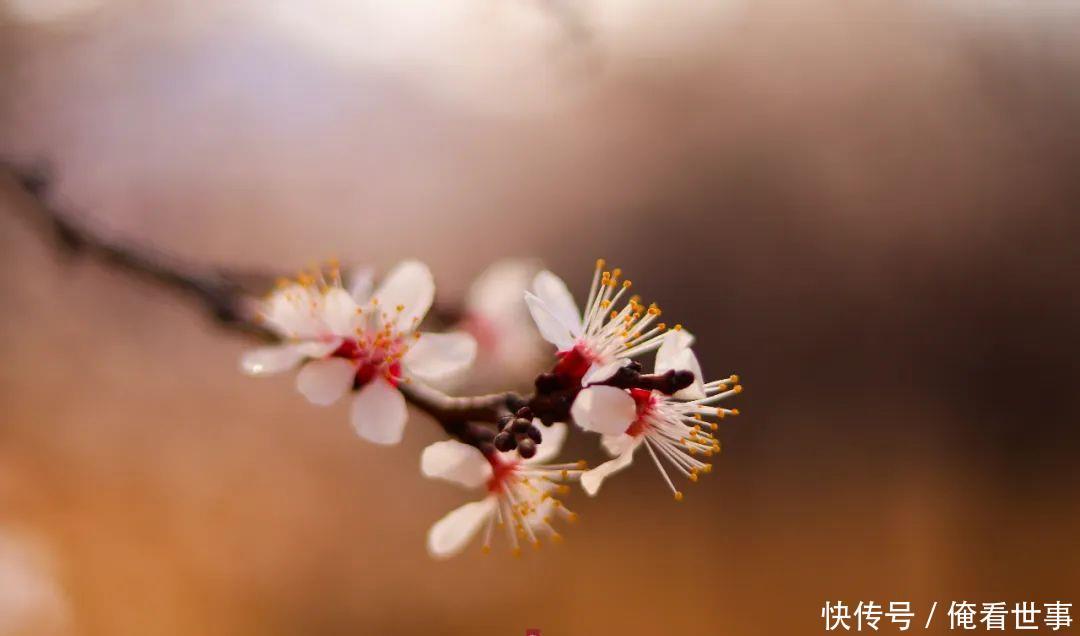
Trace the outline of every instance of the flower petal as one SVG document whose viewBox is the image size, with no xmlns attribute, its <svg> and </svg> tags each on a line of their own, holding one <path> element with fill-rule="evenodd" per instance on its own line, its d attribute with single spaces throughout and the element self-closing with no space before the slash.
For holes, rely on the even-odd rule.
<svg viewBox="0 0 1080 636">
<path fill-rule="evenodd" d="M 367 266 L 353 268 L 348 277 L 349 284 L 348 291 L 357 304 L 362 305 L 366 303 L 370 298 L 373 287 L 374 273 L 374 269 Z"/>
<path fill-rule="evenodd" d="M 299 364 L 305 357 L 303 350 L 295 344 L 287 344 L 285 345 L 267 346 L 249 350 L 243 353 L 240 360 L 240 367 L 245 374 L 253 376 L 262 376 L 274 374 L 293 368 Z"/>
<path fill-rule="evenodd" d="M 524 295 L 531 315 L 542 337 L 549 342 L 555 345 L 559 351 L 566 351 L 573 347 L 574 337 L 570 329 L 553 315 L 544 301 L 527 290 Z"/>
<path fill-rule="evenodd" d="M 582 316 L 572 295 L 563 281 L 550 271 L 545 270 L 538 273 L 534 279 L 532 287 L 534 294 L 542 300 L 551 314 L 565 326 L 575 338 L 582 334 Z"/>
<path fill-rule="evenodd" d="M 357 313 L 358 306 L 349 293 L 340 287 L 333 287 L 327 291 L 323 298 L 322 313 L 322 319 L 333 334 L 340 336 L 352 336 L 359 317 Z"/>
<path fill-rule="evenodd" d="M 330 358 L 311 361 L 304 365 L 297 376 L 296 383 L 298 390 L 312 403 L 323 406 L 331 404 L 338 400 L 352 385 L 356 372 L 355 366 L 347 360 L 340 358 Z"/>
<path fill-rule="evenodd" d="M 601 440 L 601 445 L 610 457 L 615 457 L 621 455 L 635 446 L 641 439 L 624 433 L 619 435 L 604 435 Z"/>
<path fill-rule="evenodd" d="M 358 392 L 351 406 L 351 421 L 358 435 L 374 443 L 384 445 L 392 445 L 401 442 L 407 418 L 407 410 L 404 398 L 399 391 L 384 379 L 378 378 L 371 381 Z"/>
<path fill-rule="evenodd" d="M 690 371 L 694 376 L 694 382 L 690 385 L 672 395 L 674 398 L 682 400 L 694 400 L 706 397 L 704 386 L 702 371 L 698 359 L 691 349 L 688 348 L 683 350 L 674 363 L 674 368 L 678 370 L 683 370 Z"/>
<path fill-rule="evenodd" d="M 541 431 L 542 441 L 536 448 L 536 454 L 531 458 L 522 460 L 522 464 L 542 464 L 550 462 L 558 456 L 567 436 L 568 428 L 566 424 L 557 422 L 548 427 L 544 427 L 538 419 L 534 419 L 533 424 Z"/>
<path fill-rule="evenodd" d="M 313 307 L 317 304 L 316 299 L 308 288 L 297 284 L 291 284 L 273 292 L 269 298 L 263 303 L 261 313 L 268 327 L 287 338 L 316 338 L 323 335 L 323 326 Z"/>
<path fill-rule="evenodd" d="M 310 340 L 297 343 L 294 345 L 305 357 L 317 359 L 326 357 L 333 353 L 343 342 L 342 338 L 335 337 L 324 340 Z"/>
<path fill-rule="evenodd" d="M 308 341 L 261 347 L 247 351 L 241 356 L 240 363 L 241 369 L 245 374 L 253 376 L 263 376 L 277 373 L 294 368 L 307 358 L 321 358 L 327 356 L 339 347 L 342 339 L 335 338 L 327 341 Z"/>
<path fill-rule="evenodd" d="M 632 361 L 627 358 L 619 358 L 605 364 L 593 363 L 582 378 L 582 386 L 587 386 L 591 384 L 603 382 L 609 379 L 621 368 L 630 364 Z"/>
<path fill-rule="evenodd" d="M 633 447 L 617 457 L 581 474 L 580 481 L 583 489 L 591 496 L 595 496 L 603 482 L 609 476 L 626 468 L 632 463 L 634 451 L 638 445 L 636 443 Z"/>
<path fill-rule="evenodd" d="M 423 451 L 421 457 L 421 472 L 425 477 L 442 479 L 456 483 L 469 488 L 477 488 L 486 483 L 492 474 L 491 465 L 479 450 L 472 446 L 453 440 L 445 440 L 428 445 Z"/>
<path fill-rule="evenodd" d="M 470 287 L 465 302 L 468 314 L 478 314 L 486 319 L 495 321 L 512 320 L 516 321 L 524 318 L 526 309 L 523 295 L 540 266 L 536 260 L 511 258 L 495 262 L 484 270 L 474 281 Z"/>
<path fill-rule="evenodd" d="M 432 526 L 427 536 L 427 546 L 430 556 L 437 558 L 449 558 L 461 552 L 467 544 L 496 510 L 496 502 L 494 497 L 488 497 L 483 500 L 466 504 L 450 512 Z"/>
<path fill-rule="evenodd" d="M 477 346 L 476 340 L 469 334 L 463 332 L 443 333 L 423 333 L 406 354 L 403 361 L 410 372 L 424 379 L 433 380 L 441 379 L 463 370 L 471 365 L 476 356 Z"/>
<path fill-rule="evenodd" d="M 674 365 L 681 353 L 692 345 L 694 337 L 684 329 L 672 329 L 665 333 L 660 346 L 657 351 L 655 359 L 654 372 L 660 374 L 676 367 Z"/>
<path fill-rule="evenodd" d="M 686 370 L 694 374 L 694 383 L 674 394 L 675 398 L 685 400 L 699 399 L 705 397 L 703 376 L 699 362 L 696 356 L 690 348 L 694 341 L 694 337 L 684 330 L 671 330 L 665 334 L 664 339 L 656 354 L 654 369 L 655 373 L 661 374 L 671 370 Z"/>
<path fill-rule="evenodd" d="M 412 331 L 426 315 L 434 299 L 435 286 L 432 274 L 426 265 L 416 260 L 408 260 L 397 265 L 383 280 L 374 297 L 380 304 L 383 311 L 392 318 L 396 314 L 395 324 L 398 330 Z M 397 307 L 402 307 L 402 311 L 398 314 Z"/>
<path fill-rule="evenodd" d="M 636 418 L 636 405 L 634 399 L 624 390 L 608 386 L 594 386 L 582 390 L 575 399 L 571 409 L 571 413 L 576 423 L 585 430 L 608 435 L 623 434 Z"/>
</svg>

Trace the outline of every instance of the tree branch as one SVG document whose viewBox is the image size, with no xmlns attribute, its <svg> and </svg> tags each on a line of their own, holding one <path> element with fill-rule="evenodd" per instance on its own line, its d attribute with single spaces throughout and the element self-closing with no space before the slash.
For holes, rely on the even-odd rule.
<svg viewBox="0 0 1080 636">
<path fill-rule="evenodd" d="M 26 207 L 32 222 L 49 234 L 61 251 L 73 256 L 84 256 L 101 262 L 117 270 L 133 275 L 197 301 L 211 318 L 227 329 L 242 332 L 266 341 L 278 340 L 276 336 L 256 322 L 252 298 L 272 285 L 274 277 L 264 272 L 245 272 L 196 267 L 144 246 L 107 238 L 90 228 L 88 224 L 61 210 L 49 201 L 49 179 L 43 170 L 22 171 L 6 166 L 16 184 L 31 202 Z"/>
<path fill-rule="evenodd" d="M 64 253 L 74 256 L 83 256 L 193 300 L 222 328 L 267 342 L 278 342 L 281 338 L 257 322 L 255 298 L 270 289 L 277 276 L 264 272 L 242 272 L 217 268 L 198 267 L 146 246 L 107 237 L 50 202 L 50 181 L 45 171 L 20 169 L 7 165 L 0 165 L 27 198 L 27 216 Z M 491 441 L 494 431 L 472 422 L 495 423 L 499 417 L 509 412 L 506 405 L 513 393 L 463 398 L 452 398 L 430 388 L 415 384 L 402 384 L 401 389 L 409 403 L 432 416 L 449 435 L 479 448 Z"/>
<path fill-rule="evenodd" d="M 49 180 L 43 171 L 28 171 L 0 165 L 6 168 L 29 201 L 29 215 L 38 227 L 49 233 L 63 252 L 93 259 L 124 273 L 140 278 L 193 300 L 224 329 L 269 342 L 281 341 L 279 336 L 258 323 L 256 297 L 268 290 L 277 277 L 266 272 L 247 272 L 195 266 L 143 245 L 110 238 L 93 230 L 89 223 L 76 219 L 49 202 Z M 486 453 L 516 449 L 524 456 L 531 456 L 541 439 L 541 433 L 532 423 L 535 418 L 545 425 L 571 421 L 570 407 L 581 388 L 580 375 L 566 372 L 561 358 L 552 370 L 536 377 L 534 394 L 524 397 L 512 392 L 468 397 L 451 397 L 420 383 L 402 383 L 399 387 L 408 402 L 434 418 L 447 434 Z M 659 390 L 669 395 L 691 384 L 694 375 L 684 371 L 653 375 L 643 374 L 640 365 L 632 363 L 603 383 L 625 389 Z"/>
</svg>

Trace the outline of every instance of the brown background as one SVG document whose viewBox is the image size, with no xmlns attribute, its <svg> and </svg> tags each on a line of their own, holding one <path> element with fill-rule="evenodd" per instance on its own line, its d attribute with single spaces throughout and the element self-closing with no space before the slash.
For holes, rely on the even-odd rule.
<svg viewBox="0 0 1080 636">
<path fill-rule="evenodd" d="M 640 291 L 698 334 L 706 373 L 743 375 L 742 417 L 723 424 L 724 453 L 712 474 L 675 505 L 650 466 L 642 462 L 592 501 L 575 492 L 568 503 L 583 516 L 563 545 L 520 560 L 472 551 L 448 563 L 429 561 L 422 545 L 428 525 L 469 495 L 418 476 L 418 452 L 439 435 L 431 423 L 415 416 L 400 447 L 383 450 L 354 438 L 342 407 L 323 410 L 306 405 L 286 378 L 255 381 L 236 373 L 236 360 L 246 343 L 209 325 L 180 300 L 98 266 L 61 260 L 24 221 L 27 203 L 6 180 L 0 188 L 0 407 L 0 531 L 32 538 L 66 608 L 62 618 L 14 628 L 17 634 L 521 634 L 527 626 L 552 634 L 819 634 L 824 600 L 913 600 L 922 617 L 930 601 L 1080 601 L 1076 391 L 1080 130 L 1080 6 L 1069 2 L 803 3 L 772 1 L 678 9 L 649 3 L 450 2 L 438 11 L 351 9 L 329 0 L 296 16 L 269 3 L 104 2 L 47 19 L 24 0 L 7 6 L 0 34 L 0 149 L 9 162 L 49 162 L 58 177 L 57 200 L 111 234 L 132 238 L 195 261 L 290 270 L 329 256 L 382 265 L 416 255 L 433 265 L 443 298 L 459 297 L 473 275 L 497 257 L 540 256 L 580 294 L 597 255 L 622 264 Z M 579 434 L 567 454 L 599 459 L 594 439 Z"/>
</svg>

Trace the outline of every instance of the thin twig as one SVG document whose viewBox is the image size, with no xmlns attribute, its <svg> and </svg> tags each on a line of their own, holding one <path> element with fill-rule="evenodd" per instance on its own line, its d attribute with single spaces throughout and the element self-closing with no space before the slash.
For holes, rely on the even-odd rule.
<svg viewBox="0 0 1080 636">
<path fill-rule="evenodd" d="M 255 298 L 270 287 L 277 276 L 260 272 L 239 273 L 229 270 L 194 266 L 150 247 L 108 237 L 92 229 L 89 224 L 62 210 L 50 201 L 49 179 L 43 170 L 23 170 L 1 165 L 30 201 L 26 207 L 33 222 L 65 253 L 87 257 L 127 274 L 142 278 L 162 288 L 179 293 L 196 302 L 224 329 L 269 342 L 280 341 L 279 337 L 256 321 Z M 432 416 L 447 433 L 467 443 L 480 447 L 490 441 L 494 433 L 485 427 L 471 424 L 475 421 L 493 423 L 507 411 L 507 401 L 513 393 L 463 398 L 452 398 L 432 389 L 415 384 L 402 385 L 402 391 L 409 403 Z"/>
<path fill-rule="evenodd" d="M 89 224 L 61 210 L 50 201 L 49 181 L 43 170 L 21 171 L 7 167 L 15 182 L 30 200 L 27 210 L 35 223 L 52 238 L 61 251 L 74 256 L 84 256 L 103 263 L 119 271 L 140 277 L 161 287 L 195 299 L 213 319 L 227 329 L 242 332 L 266 341 L 275 341 L 277 337 L 255 321 L 252 298 L 272 284 L 274 277 L 262 272 L 241 272 L 193 266 L 152 248 L 107 237 L 91 229 Z"/>
</svg>

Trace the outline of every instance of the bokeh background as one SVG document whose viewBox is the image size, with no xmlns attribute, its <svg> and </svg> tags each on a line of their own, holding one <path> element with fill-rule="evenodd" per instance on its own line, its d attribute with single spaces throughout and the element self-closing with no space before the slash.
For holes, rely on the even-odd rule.
<svg viewBox="0 0 1080 636">
<path fill-rule="evenodd" d="M 8 0 L 0 10 L 0 150 L 5 161 L 52 168 L 54 201 L 107 234 L 144 243 L 192 262 L 289 271 L 329 256 L 385 267 L 408 255 L 431 263 L 444 300 L 457 300 L 487 263 L 507 256 L 539 257 L 583 295 L 596 256 L 623 265 L 642 294 L 700 335 L 700 355 L 708 375 L 742 375 L 741 417 L 723 423 L 724 452 L 712 474 L 676 505 L 647 461 L 608 485 L 595 501 L 576 493 L 567 502 L 583 516 L 563 545 L 518 559 L 473 550 L 449 562 L 431 562 L 423 550 L 427 526 L 471 494 L 419 478 L 418 451 L 440 435 L 418 414 L 399 448 L 377 448 L 354 437 L 342 408 L 311 408 L 292 388 L 290 377 L 252 381 L 236 372 L 245 341 L 210 324 L 182 299 L 92 263 L 62 257 L 26 219 L 32 203 L 4 176 L 0 189 L 0 635 L 522 634 L 530 626 L 549 634 L 820 634 L 825 600 L 912 600 L 921 618 L 932 601 L 1080 601 L 1077 348 L 1080 206 L 1080 4 L 1065 1 L 797 2 L 777 0 L 668 3 L 640 0 L 249 1 Z M 594 439 L 581 435 L 566 455 L 600 459 Z"/>
</svg>

